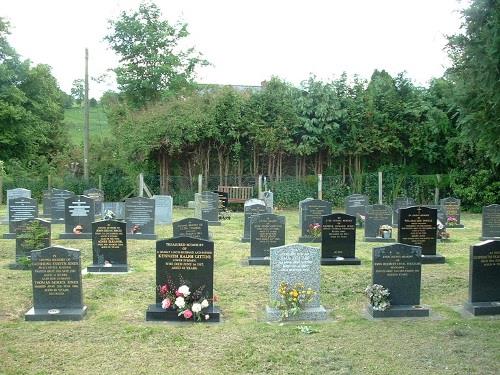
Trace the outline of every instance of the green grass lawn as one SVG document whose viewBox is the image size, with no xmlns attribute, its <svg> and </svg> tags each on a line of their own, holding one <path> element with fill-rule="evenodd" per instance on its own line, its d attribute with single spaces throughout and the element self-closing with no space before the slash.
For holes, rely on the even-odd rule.
<svg viewBox="0 0 500 375">
<path fill-rule="evenodd" d="M 84 112 L 83 108 L 76 107 L 67 109 L 65 111 L 64 123 L 66 124 L 70 138 L 73 144 L 79 146 L 83 144 L 83 134 Z M 98 106 L 89 108 L 89 128 L 90 138 L 93 139 L 104 138 L 110 136 L 111 131 L 108 125 L 107 118 L 102 106 L 98 105 Z"/>
<path fill-rule="evenodd" d="M 310 374 L 498 374 L 500 366 L 500 319 L 493 317 L 479 317 L 461 316 L 460 306 L 467 298 L 469 245 L 479 242 L 481 215 L 463 213 L 462 218 L 466 229 L 451 229 L 451 242 L 438 244 L 438 252 L 446 257 L 446 265 L 423 265 L 421 302 L 432 309 L 430 319 L 369 320 L 364 311 L 367 301 L 362 291 L 371 281 L 371 250 L 374 245 L 362 241 L 362 230 L 358 228 L 357 255 L 362 261 L 362 266 L 321 267 L 321 303 L 330 311 L 330 320 L 322 323 L 306 323 L 318 332 L 307 336 L 296 329 L 298 323 L 270 324 L 265 321 L 264 309 L 268 301 L 269 267 L 251 267 L 242 265 L 242 261 L 250 254 L 250 244 L 238 242 L 243 235 L 243 213 L 237 213 L 220 227 L 210 227 L 215 243 L 215 293 L 220 296 L 219 306 L 223 314 L 223 322 L 218 324 L 196 324 L 152 323 L 144 321 L 147 305 L 155 301 L 155 241 L 128 241 L 129 262 L 134 271 L 126 275 L 87 275 L 83 277 L 84 301 L 88 308 L 88 316 L 81 322 L 24 322 L 24 314 L 32 305 L 31 273 L 27 271 L 11 270 L 7 266 L 14 261 L 15 245 L 13 240 L 0 240 L 0 374 Z M 54 225 L 52 243 L 82 250 L 82 267 L 92 264 L 91 240 L 57 240 L 57 235 L 63 231 L 63 225 Z M 287 243 L 295 243 L 299 235 L 297 209 L 279 212 L 287 217 Z M 172 226 L 159 225 L 156 229 L 160 239 L 171 236 Z M 192 214 L 192 210 L 175 208 L 174 219 L 179 220 Z M 7 226 L 1 225 L 0 233 L 7 232 Z"/>
</svg>

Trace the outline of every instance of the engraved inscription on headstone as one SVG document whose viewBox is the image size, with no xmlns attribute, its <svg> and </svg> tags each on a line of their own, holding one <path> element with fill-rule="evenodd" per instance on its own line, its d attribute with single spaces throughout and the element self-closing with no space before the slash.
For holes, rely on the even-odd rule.
<svg viewBox="0 0 500 375">
<path fill-rule="evenodd" d="M 345 213 L 349 215 L 355 216 L 357 220 L 359 215 L 365 216 L 366 212 L 366 208 L 369 204 L 368 197 L 362 194 L 353 194 L 345 197 Z"/>
<path fill-rule="evenodd" d="M 203 191 L 201 197 L 202 201 L 206 202 L 206 206 L 202 204 L 201 211 L 201 217 L 203 220 L 207 220 L 210 226 L 216 226 L 221 225 L 219 218 L 219 198 L 218 194 L 210 191 Z"/>
<path fill-rule="evenodd" d="M 9 212 L 9 210 L 10 200 L 18 198 L 31 198 L 31 190 L 26 189 L 22 188 L 18 188 L 14 189 L 8 189 L 6 193 L 7 212 Z"/>
<path fill-rule="evenodd" d="M 9 233 L 5 233 L 3 236 L 4 239 L 14 239 L 16 236 L 16 231 L 17 223 L 22 220 L 28 219 L 32 219 L 38 217 L 38 209 L 37 200 L 30 198 L 21 197 L 19 198 L 15 198 L 10 200 L 8 209 L 9 221 Z"/>
<path fill-rule="evenodd" d="M 322 254 L 321 265 L 359 265 L 360 261 L 355 255 L 356 223 L 356 216 L 339 213 L 334 213 L 332 214 L 323 216 L 321 230 L 322 242 L 321 246 Z"/>
<path fill-rule="evenodd" d="M 250 221 L 253 216 L 263 214 L 267 212 L 265 204 L 262 200 L 256 199 L 250 199 L 245 202 L 244 207 L 244 233 L 242 239 L 241 237 L 241 242 L 250 242 Z"/>
<path fill-rule="evenodd" d="M 460 199 L 455 198 L 451 197 L 440 199 L 440 205 L 446 216 L 446 221 L 442 223 L 447 225 L 448 228 L 462 228 L 465 226 L 461 222 L 461 203 Z"/>
<path fill-rule="evenodd" d="M 125 213 L 127 225 L 127 237 L 135 239 L 147 239 L 154 240 L 156 239 L 155 228 L 155 203 L 153 199 L 138 197 L 126 199 L 125 206 Z"/>
<path fill-rule="evenodd" d="M 92 237 L 93 259 L 93 264 L 86 268 L 88 272 L 128 272 L 127 257 L 126 222 L 111 220 L 105 220 L 92 223 Z"/>
<path fill-rule="evenodd" d="M 173 237 L 189 237 L 201 239 L 205 240 L 209 240 L 208 221 L 195 218 L 186 218 L 173 223 Z"/>
<path fill-rule="evenodd" d="M 484 207 L 483 206 L 482 221 L 482 240 L 500 240 L 500 205 L 494 204 Z"/>
<path fill-rule="evenodd" d="M 269 265 L 270 248 L 273 247 L 283 246 L 285 243 L 285 225 L 286 219 L 285 217 L 272 214 L 260 214 L 252 217 L 250 221 L 250 235 L 251 241 L 250 256 L 248 259 L 249 265 Z"/>
</svg>

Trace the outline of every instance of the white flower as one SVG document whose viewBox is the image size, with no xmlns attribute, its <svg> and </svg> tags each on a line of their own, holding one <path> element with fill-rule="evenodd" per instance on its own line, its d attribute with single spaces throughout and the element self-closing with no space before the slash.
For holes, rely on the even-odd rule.
<svg viewBox="0 0 500 375">
<path fill-rule="evenodd" d="M 175 305 L 179 307 L 180 308 L 184 308 L 185 304 L 185 301 L 183 297 L 177 297 L 175 301 Z"/>
<path fill-rule="evenodd" d="M 207 313 L 205 316 L 205 320 L 209 320 L 210 317 Z"/>
<path fill-rule="evenodd" d="M 201 302 L 201 307 L 203 308 L 207 308 L 209 306 L 209 302 L 205 299 Z"/>
<path fill-rule="evenodd" d="M 200 303 L 193 303 L 192 307 L 191 309 L 193 313 L 197 313 L 201 312 L 202 306 Z"/>
<path fill-rule="evenodd" d="M 190 295 L 190 291 L 188 286 L 184 285 L 183 285 L 178 288 L 178 292 L 184 295 L 184 297 L 186 297 Z"/>
</svg>

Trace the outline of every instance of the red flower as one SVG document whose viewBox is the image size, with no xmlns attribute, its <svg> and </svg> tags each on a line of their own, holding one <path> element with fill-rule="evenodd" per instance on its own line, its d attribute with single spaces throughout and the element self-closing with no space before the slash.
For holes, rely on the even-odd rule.
<svg viewBox="0 0 500 375">
<path fill-rule="evenodd" d="M 191 310 L 188 309 L 184 311 L 183 314 L 184 318 L 188 319 L 192 318 L 193 314 Z"/>
<path fill-rule="evenodd" d="M 163 295 L 167 293 L 169 290 L 168 286 L 169 285 L 165 284 L 163 285 L 162 285 L 160 289 L 160 293 Z"/>
</svg>

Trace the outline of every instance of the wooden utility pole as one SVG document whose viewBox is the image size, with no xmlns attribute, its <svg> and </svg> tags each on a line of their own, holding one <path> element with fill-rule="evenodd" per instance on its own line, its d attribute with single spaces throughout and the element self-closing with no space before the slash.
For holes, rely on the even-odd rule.
<svg viewBox="0 0 500 375">
<path fill-rule="evenodd" d="M 86 47 L 85 52 L 85 87 L 84 110 L 84 132 L 83 136 L 84 150 L 84 180 L 88 182 L 89 176 L 89 168 L 88 164 L 89 150 L 89 91 L 88 68 L 88 50 Z"/>
</svg>

